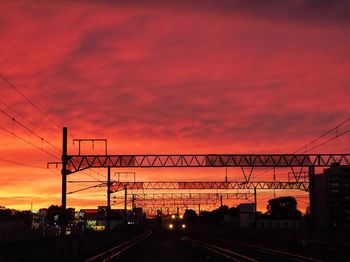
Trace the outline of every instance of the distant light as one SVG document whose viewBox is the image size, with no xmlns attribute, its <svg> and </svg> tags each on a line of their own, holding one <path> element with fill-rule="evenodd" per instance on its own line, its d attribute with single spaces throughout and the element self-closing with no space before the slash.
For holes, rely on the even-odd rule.
<svg viewBox="0 0 350 262">
<path fill-rule="evenodd" d="M 182 219 L 183 219 L 183 215 L 180 215 L 179 218 Z"/>
<path fill-rule="evenodd" d="M 182 224 L 182 228 L 186 228 L 186 225 L 184 224 Z"/>
<path fill-rule="evenodd" d="M 174 219 L 175 219 L 175 215 L 172 215 L 171 218 Z"/>
<path fill-rule="evenodd" d="M 173 228 L 173 224 L 169 224 L 169 228 L 172 229 Z"/>
</svg>

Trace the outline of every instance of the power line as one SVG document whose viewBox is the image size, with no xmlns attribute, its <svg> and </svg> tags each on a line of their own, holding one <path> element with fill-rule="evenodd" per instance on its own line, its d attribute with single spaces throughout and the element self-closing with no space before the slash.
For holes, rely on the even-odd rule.
<svg viewBox="0 0 350 262">
<path fill-rule="evenodd" d="M 45 169 L 47 168 L 40 166 L 39 166 L 28 164 L 17 162 L 15 161 L 2 158 L 0 158 L 0 161 L 5 162 L 12 164 L 17 165 L 28 167 L 34 168 Z"/>
<path fill-rule="evenodd" d="M 46 118 L 51 122 L 55 124 L 58 128 L 62 128 L 58 123 L 51 118 L 43 111 L 37 106 L 26 96 L 17 88 L 16 87 L 12 82 L 1 73 L 0 72 L 0 77 L 4 79 L 6 83 L 18 93 L 30 104 Z"/>
<path fill-rule="evenodd" d="M 0 130 L 1 129 L 6 132 L 14 136 L 18 139 L 19 139 L 28 144 L 43 152 L 44 152 L 49 155 L 55 158 L 55 159 L 60 160 L 59 158 L 52 154 L 42 148 L 41 148 L 27 140 L 23 138 L 8 130 L 7 129 L 0 126 Z"/>
<path fill-rule="evenodd" d="M 39 135 L 31 129 L 27 127 L 23 124 L 17 120 L 12 116 L 10 115 L 6 112 L 1 109 L 0 110 L 1 114 L 2 113 L 13 121 L 17 123 L 25 129 L 37 137 L 41 139 L 41 141 L 46 143 L 51 146 L 58 151 L 60 152 L 62 151 L 55 146 Z"/>
<path fill-rule="evenodd" d="M 17 111 L 13 108 L 7 104 L 0 100 L 0 104 L 1 104 L 6 107 L 6 108 L 14 113 L 20 117 L 24 120 L 28 122 L 35 127 L 42 131 L 46 133 L 50 133 L 51 134 L 56 138 L 58 138 L 58 136 L 48 129 L 46 130 L 38 125 L 32 121 L 23 116 L 23 114 Z"/>
<path fill-rule="evenodd" d="M 319 147 L 324 145 L 344 135 L 345 135 L 350 132 L 350 129 L 347 130 L 346 129 L 343 133 L 339 134 L 335 134 L 337 135 L 333 137 L 320 144 L 315 146 L 310 149 L 307 150 L 303 153 L 306 153 L 318 148 Z"/>
<path fill-rule="evenodd" d="M 300 148 L 294 152 L 292 153 L 296 153 L 304 149 L 305 149 L 304 153 L 312 150 L 306 150 L 307 147 L 313 144 L 319 140 L 332 132 L 337 130 L 337 129 L 345 124 L 350 121 L 350 118 L 347 119 L 333 128 L 332 128 L 321 135 L 309 143 Z M 339 136 L 337 137 L 341 136 L 336 134 L 336 137 Z M 313 149 L 317 148 L 318 147 L 314 147 Z M 324 145 L 324 144 L 325 143 L 321 144 Z"/>
<path fill-rule="evenodd" d="M 303 149 L 304 149 L 306 150 L 302 153 L 306 153 L 318 148 L 340 137 L 345 135 L 350 132 L 350 129 L 348 129 L 343 132 L 339 134 L 337 132 L 338 128 L 344 125 L 348 122 L 350 121 L 350 118 L 347 119 L 336 126 L 327 131 L 312 141 L 300 148 L 294 152 L 292 153 L 294 154 L 298 152 Z M 324 142 L 313 147 L 307 150 L 306 149 L 309 146 L 313 144 L 322 138 L 333 132 L 333 131 L 337 131 L 336 132 L 335 136 L 329 139 Z M 253 174 L 254 179 L 255 178 L 258 176 L 260 176 L 268 171 L 271 168 L 267 168 L 264 170 L 261 171 L 263 172 Z"/>
<path fill-rule="evenodd" d="M 93 169 L 90 169 L 90 170 L 99 175 L 103 177 L 104 178 L 106 178 L 106 175 L 104 175 L 98 172 Z"/>
<path fill-rule="evenodd" d="M 102 183 L 103 183 L 101 180 L 95 177 L 90 174 L 89 174 L 86 172 L 83 171 L 81 172 L 92 178 Z M 101 175 L 101 174 L 100 173 L 100 175 Z"/>
<path fill-rule="evenodd" d="M 100 183 L 102 184 L 97 184 L 93 186 L 91 186 L 84 188 L 73 191 L 66 193 L 68 194 L 66 195 L 71 194 L 87 190 L 93 188 L 100 187 L 105 183 Z"/>
</svg>

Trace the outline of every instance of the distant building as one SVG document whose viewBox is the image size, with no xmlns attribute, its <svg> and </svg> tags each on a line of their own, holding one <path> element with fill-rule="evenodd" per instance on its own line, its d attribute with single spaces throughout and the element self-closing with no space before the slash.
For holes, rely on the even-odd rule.
<svg viewBox="0 0 350 262">
<path fill-rule="evenodd" d="M 324 173 L 315 175 L 314 188 L 311 192 L 311 203 L 310 203 L 312 219 L 312 224 L 320 229 L 339 228 L 346 228 L 350 229 L 350 167 L 341 166 L 337 163 L 333 163 L 331 167 L 327 169 L 324 169 Z"/>
<path fill-rule="evenodd" d="M 101 228 L 101 227 L 105 228 L 106 224 L 106 207 L 102 206 L 99 206 L 98 209 L 85 209 L 81 210 L 82 217 L 86 221 L 88 229 L 93 229 L 96 227 Z M 142 208 L 135 208 L 132 210 L 127 210 L 127 218 L 128 224 L 135 224 L 139 225 L 144 223 L 145 218 L 145 214 L 143 212 Z M 125 217 L 125 209 L 111 209 L 110 221 L 110 225 L 111 229 L 115 228 L 119 226 L 124 225 L 125 221 L 124 217 Z"/>
<path fill-rule="evenodd" d="M 242 203 L 237 206 L 238 213 L 236 214 L 225 214 L 223 218 L 223 221 L 226 226 L 231 227 L 243 227 L 245 228 L 254 225 L 255 221 L 255 205 L 251 203 Z"/>
<path fill-rule="evenodd" d="M 255 223 L 255 204 L 249 203 L 243 203 L 238 205 L 239 213 L 239 226 L 242 227 L 249 227 L 253 224 Z"/>
</svg>

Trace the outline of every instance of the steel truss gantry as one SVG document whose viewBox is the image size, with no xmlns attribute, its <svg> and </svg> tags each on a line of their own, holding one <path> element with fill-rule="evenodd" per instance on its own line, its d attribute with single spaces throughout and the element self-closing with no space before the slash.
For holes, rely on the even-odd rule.
<svg viewBox="0 0 350 262">
<path fill-rule="evenodd" d="M 342 165 L 350 165 L 350 154 L 173 154 L 161 155 L 163 154 L 149 155 L 67 155 L 67 169 L 69 173 L 74 173 L 89 168 L 107 168 L 107 166 L 121 168 L 154 168 L 171 167 L 176 168 L 191 167 L 248 167 L 252 168 L 271 167 L 307 167 L 311 166 L 318 167 L 327 167 L 336 161 Z"/>
<path fill-rule="evenodd" d="M 191 200 L 198 201 L 203 199 L 208 200 L 210 199 L 215 200 L 228 199 L 226 200 L 233 199 L 246 199 L 250 197 L 254 196 L 254 194 L 249 192 L 244 192 L 240 193 L 159 193 L 137 194 L 128 194 L 126 199 L 137 201 L 156 201 L 171 200 L 169 201 L 176 200 Z M 123 199 L 124 201 L 125 196 L 116 196 L 115 199 Z"/>
<path fill-rule="evenodd" d="M 342 166 L 350 166 L 350 154 L 151 154 L 111 155 L 107 154 L 107 142 L 105 155 L 68 155 L 67 144 L 67 128 L 64 126 L 63 131 L 62 156 L 62 162 L 47 163 L 49 164 L 62 165 L 62 209 L 66 211 L 67 179 L 67 175 L 90 168 L 108 168 L 107 195 L 108 208 L 107 209 L 107 218 L 109 218 L 110 208 L 110 198 L 111 190 L 110 169 L 113 168 L 206 168 L 229 167 L 240 167 L 244 174 L 246 185 L 242 183 L 242 188 L 246 188 L 279 189 L 297 189 L 304 188 L 304 191 L 313 190 L 315 167 L 328 167 L 335 162 Z M 254 168 L 269 168 L 267 167 L 280 168 L 308 167 L 309 180 L 310 186 L 304 187 L 305 183 L 299 183 L 299 179 L 302 172 L 301 170 L 299 175 L 295 175 L 295 182 L 264 182 L 260 185 L 259 182 L 249 182 Z M 63 220 L 62 233 L 65 233 L 66 218 L 64 214 Z M 245 174 L 244 168 L 250 168 L 249 176 Z M 109 219 L 107 220 L 107 229 L 109 229 Z M 80 142 L 85 140 L 79 141 L 79 154 L 80 152 Z M 126 195 L 127 186 L 124 185 Z M 255 186 L 248 183 L 257 183 Z"/>
<path fill-rule="evenodd" d="M 244 193 L 184 193 L 173 193 L 151 194 L 136 194 L 128 195 L 129 200 L 136 206 L 143 207 L 150 205 L 155 206 L 182 205 L 186 206 L 193 205 L 198 205 L 202 204 L 206 205 L 211 204 L 216 205 L 219 201 L 222 205 L 222 200 L 247 199 L 254 196 L 254 193 Z M 123 196 L 120 196 L 116 199 L 123 199 Z"/>
<path fill-rule="evenodd" d="M 148 206 L 150 205 L 155 207 L 174 206 L 195 206 L 200 204 L 203 205 L 208 205 L 210 204 L 215 205 L 221 201 L 218 199 L 207 199 L 201 198 L 203 199 L 159 199 L 151 200 L 153 199 L 141 200 L 135 200 L 135 206 L 142 207 Z"/>
<path fill-rule="evenodd" d="M 244 190 L 259 189 L 298 189 L 304 191 L 309 191 L 309 182 L 272 182 L 268 181 L 232 182 L 215 181 L 209 182 L 162 182 L 113 182 L 111 188 L 111 192 L 116 192 L 121 191 L 126 189 L 129 190 L 158 190 L 171 189 L 171 190 L 206 189 L 210 190 L 215 189 L 225 190 L 236 189 Z"/>
</svg>

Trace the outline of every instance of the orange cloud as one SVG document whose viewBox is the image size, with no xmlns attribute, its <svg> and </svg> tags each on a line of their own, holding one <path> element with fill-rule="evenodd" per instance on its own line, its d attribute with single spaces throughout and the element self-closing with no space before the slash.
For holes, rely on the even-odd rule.
<svg viewBox="0 0 350 262">
<path fill-rule="evenodd" d="M 44 1 L 39 5 L 32 1 L 3 1 L 0 5 L 0 30 L 2 37 L 0 45 L 0 72 L 7 76 L 15 85 L 56 122 L 69 127 L 72 137 L 108 137 L 110 153 L 247 153 L 252 152 L 291 153 L 348 117 L 350 53 L 348 28 L 349 18 L 343 13 L 350 8 L 346 2 L 338 1 L 324 9 L 326 3 L 310 4 L 273 1 L 263 4 L 255 0 L 249 7 L 239 1 L 204 1 L 202 5 L 180 1 L 166 5 L 156 1 L 151 5 L 143 1 L 132 3 L 128 1 L 88 3 L 81 1 L 75 3 Z M 47 162 L 56 159 L 18 140 L 11 135 L 1 131 L 0 153 L 3 159 L 40 167 L 24 166 L 0 160 L 1 205 L 19 208 L 28 208 L 28 203 L 34 201 L 43 206 L 60 203 L 60 179 L 58 169 L 52 172 L 45 169 Z M 24 116 L 15 118 L 23 122 L 57 147 L 61 148 L 61 130 L 42 116 L 1 79 L 0 84 L 1 100 Z M 224 170 L 137 170 L 139 180 L 223 179 Z M 0 125 L 31 141 L 59 158 L 60 153 L 2 115 Z M 105 202 L 104 189 L 99 191 L 100 197 L 92 199 L 88 196 L 99 189 L 69 197 L 68 204 L 80 207 L 92 207 Z M 318 152 L 347 152 L 349 145 L 344 136 L 318 149 Z M 241 177 L 239 170 L 231 170 L 231 179 Z M 74 174 L 75 179 L 91 179 L 85 174 Z M 83 145 L 86 152 L 94 153 L 89 145 Z M 69 190 L 79 189 L 79 185 L 69 185 Z M 70 145 L 69 152 L 76 152 L 77 148 Z M 1 104 L 1 108 L 15 115 Z M 272 179 L 270 174 L 261 179 Z M 103 150 L 97 144 L 95 151 Z"/>
</svg>

